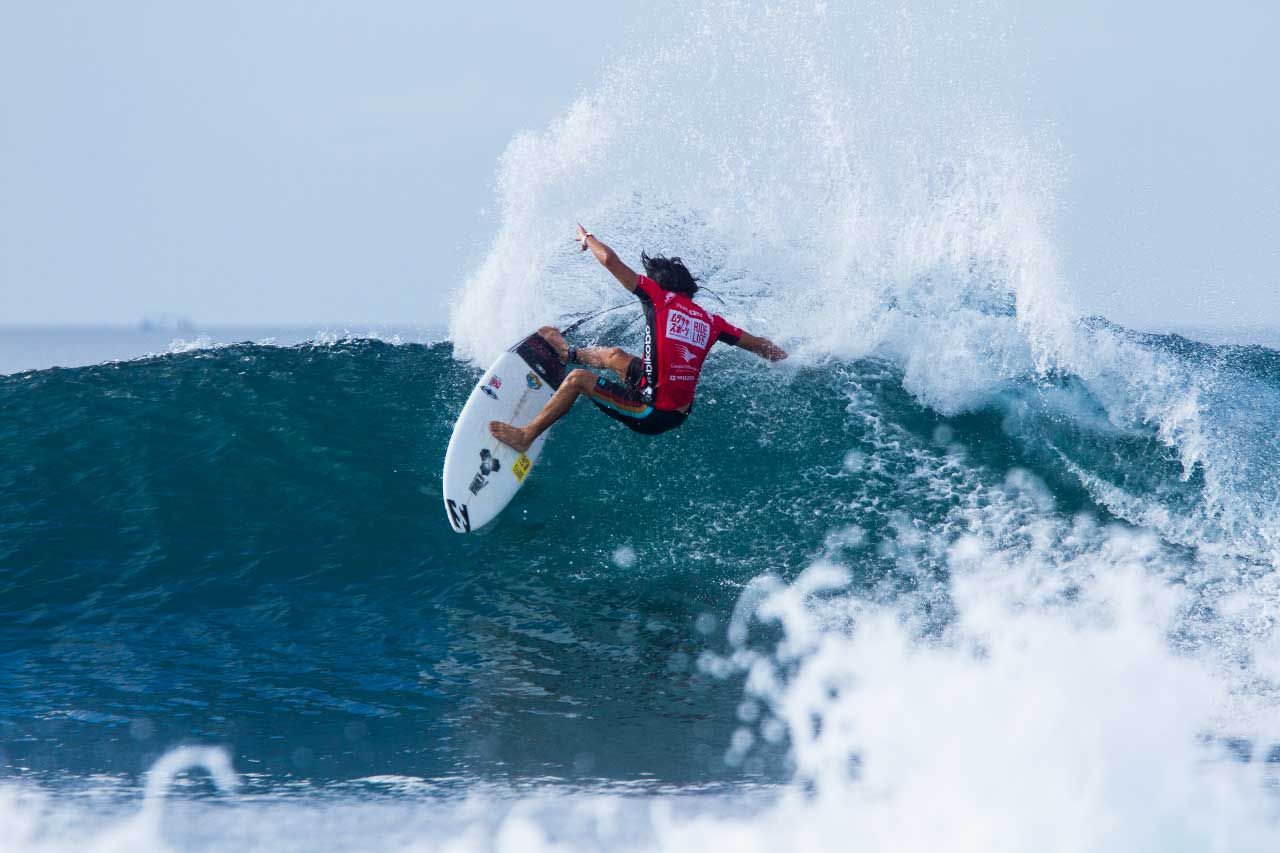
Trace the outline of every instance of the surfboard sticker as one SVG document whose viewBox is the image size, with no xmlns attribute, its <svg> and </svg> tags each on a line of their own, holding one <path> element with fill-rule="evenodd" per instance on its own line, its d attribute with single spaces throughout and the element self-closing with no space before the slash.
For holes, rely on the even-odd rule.
<svg viewBox="0 0 1280 853">
<path fill-rule="evenodd" d="M 452 529 L 460 533 L 474 532 L 490 522 L 508 505 L 527 479 L 545 440 L 545 433 L 523 454 L 495 440 L 489 433 L 489 422 L 498 421 L 524 426 L 541 410 L 564 378 L 564 368 L 553 348 L 537 335 L 531 335 L 500 356 L 476 383 L 456 422 L 444 460 L 443 495 L 447 518 Z"/>
<path fill-rule="evenodd" d="M 450 523 L 454 530 L 461 533 L 465 533 L 470 531 L 470 524 L 466 504 L 459 505 L 450 499 L 446 499 L 446 504 Z"/>
<path fill-rule="evenodd" d="M 526 475 L 532 466 L 532 462 L 526 454 L 521 453 L 512 465 L 511 470 L 517 481 L 522 483 Z"/>
</svg>

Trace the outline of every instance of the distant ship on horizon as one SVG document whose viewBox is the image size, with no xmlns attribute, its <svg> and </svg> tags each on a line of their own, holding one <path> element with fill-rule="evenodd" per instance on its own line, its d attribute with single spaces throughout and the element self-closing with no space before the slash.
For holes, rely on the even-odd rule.
<svg viewBox="0 0 1280 853">
<path fill-rule="evenodd" d="M 195 326 L 189 317 L 185 316 L 161 312 L 162 313 L 148 313 L 143 317 L 138 326 L 138 330 L 142 332 L 190 332 L 195 331 Z"/>
</svg>

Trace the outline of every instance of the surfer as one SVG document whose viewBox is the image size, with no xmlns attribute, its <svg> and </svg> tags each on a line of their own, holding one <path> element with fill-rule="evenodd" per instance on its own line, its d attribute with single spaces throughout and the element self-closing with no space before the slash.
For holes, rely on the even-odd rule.
<svg viewBox="0 0 1280 853">
<path fill-rule="evenodd" d="M 615 381 L 585 369 L 572 370 L 538 415 L 522 428 L 497 421 L 490 422 L 490 434 L 521 453 L 527 450 L 536 438 L 569 411 L 579 395 L 586 395 L 601 411 L 639 433 L 654 435 L 676 428 L 685 422 L 692 408 L 695 390 L 705 356 L 716 341 L 738 346 L 771 361 L 783 360 L 788 354 L 770 340 L 749 333 L 702 309 L 692 299 L 700 287 L 680 258 L 641 255 L 645 275 L 639 275 L 618 258 L 613 250 L 579 225 L 576 232 L 582 251 L 590 249 L 597 260 L 629 291 L 637 295 L 645 316 L 643 355 L 638 357 L 618 347 L 571 348 L 557 328 L 541 327 L 538 334 L 554 347 L 564 363 L 576 363 L 613 371 L 620 381 Z"/>
</svg>

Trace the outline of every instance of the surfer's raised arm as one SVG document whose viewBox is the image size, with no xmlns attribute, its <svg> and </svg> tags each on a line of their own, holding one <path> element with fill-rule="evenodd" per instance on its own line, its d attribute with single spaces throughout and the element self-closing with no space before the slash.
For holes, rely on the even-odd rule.
<svg viewBox="0 0 1280 853">
<path fill-rule="evenodd" d="M 583 251 L 590 249 L 597 260 L 629 291 L 635 292 L 638 282 L 638 274 L 620 260 L 613 250 L 584 229 L 582 225 L 577 224 L 577 238 Z"/>
</svg>

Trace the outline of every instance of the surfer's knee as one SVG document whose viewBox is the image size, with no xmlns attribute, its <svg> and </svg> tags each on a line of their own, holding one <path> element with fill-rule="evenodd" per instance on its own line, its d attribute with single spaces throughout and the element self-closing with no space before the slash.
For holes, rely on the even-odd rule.
<svg viewBox="0 0 1280 853">
<path fill-rule="evenodd" d="M 579 368 L 570 371 L 566 378 L 565 383 L 582 392 L 586 391 L 594 385 L 597 379 L 596 374 L 588 370 Z"/>
</svg>

